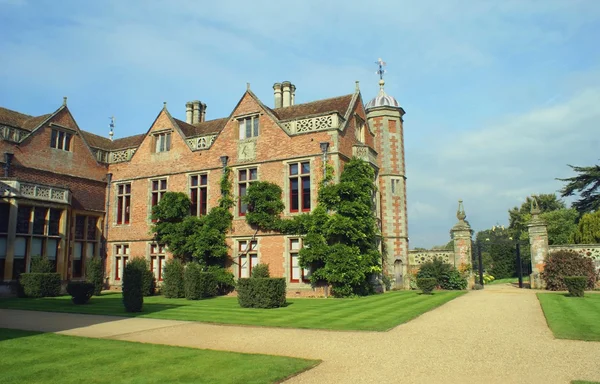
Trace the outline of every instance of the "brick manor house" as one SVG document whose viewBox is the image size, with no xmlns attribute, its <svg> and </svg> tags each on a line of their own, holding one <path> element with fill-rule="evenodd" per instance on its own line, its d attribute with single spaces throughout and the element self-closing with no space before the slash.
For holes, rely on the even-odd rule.
<svg viewBox="0 0 600 384">
<path fill-rule="evenodd" d="M 274 107 L 267 106 L 248 88 L 227 117 L 206 120 L 206 104 L 196 100 L 185 104 L 185 120 L 174 118 L 165 104 L 145 133 L 113 140 L 96 135 L 81 129 L 67 105 L 67 98 L 54 113 L 37 116 L 0 108 L 0 220 L 0 284 L 10 283 L 29 270 L 31 257 L 39 255 L 52 261 L 64 280 L 84 278 L 86 261 L 94 256 L 104 258 L 106 282 L 112 287 L 120 286 L 124 264 L 132 257 L 146 257 L 158 281 L 162 280 L 162 266 L 170 256 L 167 249 L 152 242 L 150 211 L 166 191 L 185 192 L 192 200 L 191 215 L 202 215 L 216 205 L 220 195 L 219 181 L 225 165 L 231 168 L 234 190 L 237 196 L 243 195 L 253 180 L 272 181 L 283 188 L 284 215 L 290 216 L 309 211 L 316 206 L 318 183 L 322 179 L 324 160 L 332 165 L 338 178 L 345 162 L 355 155 L 371 163 L 377 173 L 378 193 L 376 198 L 386 269 L 398 278 L 405 274 L 408 255 L 406 192 L 403 134 L 403 110 L 394 98 L 386 94 L 381 79 L 379 94 L 365 105 L 357 83 L 353 94 L 299 104 L 295 103 L 296 87 L 288 81 L 274 84 Z M 286 277 L 290 290 L 310 291 L 307 275 L 298 265 L 298 251 L 302 246 L 302 238 L 261 233 L 252 241 L 253 230 L 245 223 L 246 206 L 237 201 L 232 229 L 228 234 L 232 271 L 236 277 L 248 277 L 253 266 L 260 262 L 269 264 L 272 276 Z"/>
</svg>

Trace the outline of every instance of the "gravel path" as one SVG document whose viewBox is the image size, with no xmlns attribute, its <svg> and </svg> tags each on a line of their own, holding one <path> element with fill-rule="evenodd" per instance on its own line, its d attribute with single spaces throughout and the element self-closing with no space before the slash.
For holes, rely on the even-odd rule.
<svg viewBox="0 0 600 384">
<path fill-rule="evenodd" d="M 200 323 L 146 319 L 116 319 L 106 316 L 77 315 L 8 310 L 0 310 L 0 327 L 50 331 L 80 336 L 103 337 L 124 340 L 212 349 L 322 359 L 323 363 L 311 370 L 291 379 L 288 383 L 461 383 L 473 381 L 487 383 L 569 383 L 574 379 L 600 381 L 600 342 L 588 342 L 554 339 L 546 323 L 540 306 L 534 292 L 505 285 L 489 286 L 484 290 L 471 292 L 388 332 L 343 332 L 215 325 Z"/>
</svg>

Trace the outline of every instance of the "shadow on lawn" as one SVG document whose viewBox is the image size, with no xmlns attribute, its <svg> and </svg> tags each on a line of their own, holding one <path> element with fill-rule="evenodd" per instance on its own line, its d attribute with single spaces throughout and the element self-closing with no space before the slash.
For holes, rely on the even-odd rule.
<svg viewBox="0 0 600 384">
<path fill-rule="evenodd" d="M 98 297 L 92 297 L 88 303 L 83 305 L 76 305 L 72 303 L 70 296 L 63 296 L 52 298 L 20 298 L 0 299 L 0 328 L 7 328 L 48 332 L 57 332 L 80 328 L 106 323 L 121 321 L 127 318 L 144 316 L 153 313 L 176 309 L 185 306 L 177 303 L 170 304 L 146 302 L 145 298 L 142 311 L 136 313 L 126 312 L 122 303 L 122 297 L 120 293 L 106 293 Z"/>
</svg>

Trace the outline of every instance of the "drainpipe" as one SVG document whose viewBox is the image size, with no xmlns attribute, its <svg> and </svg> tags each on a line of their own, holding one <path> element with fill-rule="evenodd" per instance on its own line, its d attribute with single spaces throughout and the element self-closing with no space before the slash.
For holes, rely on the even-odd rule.
<svg viewBox="0 0 600 384">
<path fill-rule="evenodd" d="M 109 227 L 109 218 L 111 195 L 111 189 L 112 173 L 107 173 L 107 195 L 105 213 L 105 226 L 103 236 L 103 241 L 102 239 L 103 244 L 102 261 L 103 271 L 105 274 L 106 270 L 108 253 L 107 244 L 107 238 Z"/>
<path fill-rule="evenodd" d="M 10 170 L 12 162 L 14 155 L 13 153 L 5 152 L 4 155 L 5 162 L 4 169 L 4 177 L 8 178 L 10 175 Z"/>
</svg>

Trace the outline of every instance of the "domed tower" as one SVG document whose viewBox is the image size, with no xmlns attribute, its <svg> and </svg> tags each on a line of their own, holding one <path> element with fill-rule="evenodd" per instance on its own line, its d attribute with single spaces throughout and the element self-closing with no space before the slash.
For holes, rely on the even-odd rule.
<svg viewBox="0 0 600 384">
<path fill-rule="evenodd" d="M 368 123 L 375 134 L 375 148 L 378 153 L 380 206 L 381 227 L 385 265 L 383 271 L 394 276 L 396 288 L 409 288 L 409 281 L 406 277 L 408 270 L 408 235 L 405 160 L 403 137 L 403 116 L 405 112 L 396 99 L 385 92 L 383 76 L 385 63 L 379 59 L 379 63 L 380 87 L 379 94 L 365 105 Z"/>
</svg>

